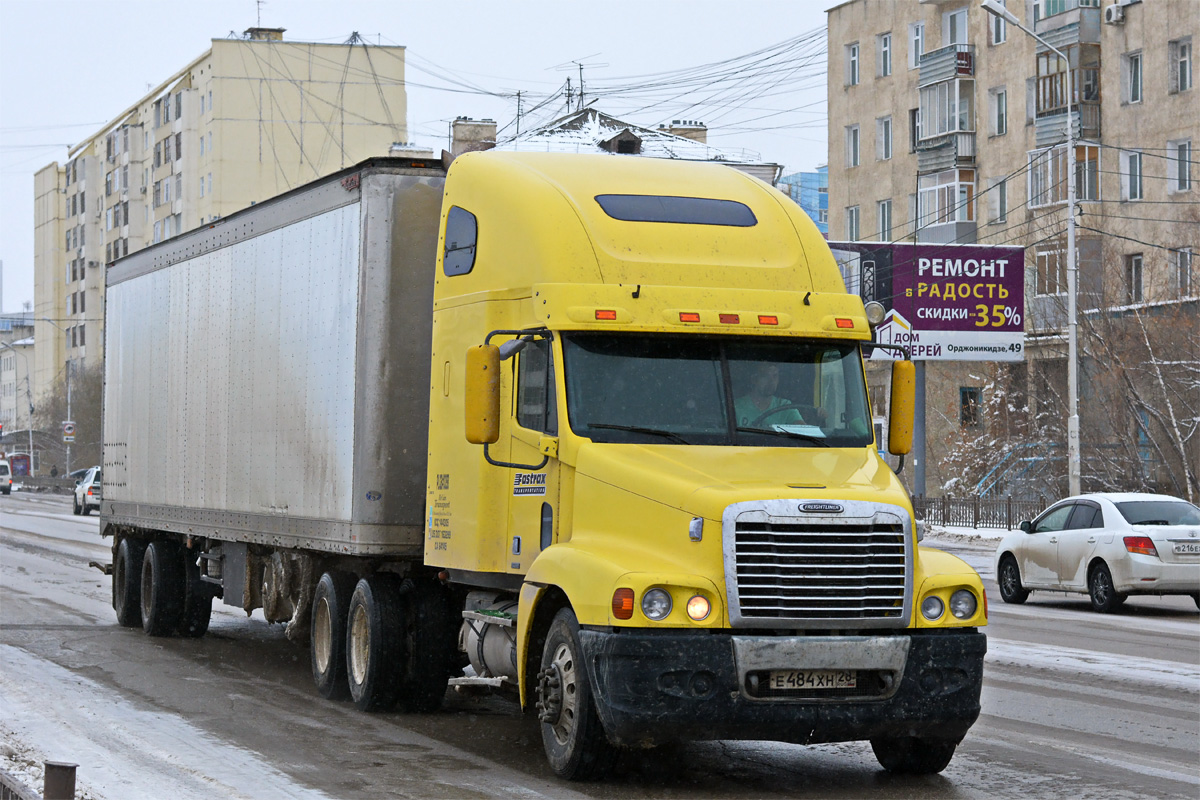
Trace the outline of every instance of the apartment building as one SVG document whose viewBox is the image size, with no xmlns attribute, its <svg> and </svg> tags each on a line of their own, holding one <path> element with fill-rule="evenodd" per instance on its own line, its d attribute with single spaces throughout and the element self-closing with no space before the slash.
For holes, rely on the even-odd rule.
<svg viewBox="0 0 1200 800">
<path fill-rule="evenodd" d="M 1066 489 L 1068 155 L 1067 124 L 1074 130 L 1079 324 L 1079 407 L 1084 489 L 1149 488 L 1200 496 L 1195 464 L 1200 464 L 1200 391 L 1193 376 L 1200 363 L 1200 276 L 1193 257 L 1200 242 L 1200 196 L 1194 145 L 1200 138 L 1200 97 L 1195 88 L 1194 43 L 1200 36 L 1200 4 L 1191 0 L 997 0 L 1040 40 L 984 11 L 976 0 L 850 0 L 828 11 L 829 173 L 830 239 L 1020 245 L 1025 247 L 1025 361 L 1005 366 L 984 362 L 926 361 L 925 480 L 917 491 L 1061 492 Z"/>
<path fill-rule="evenodd" d="M 812 172 L 799 172 L 784 176 L 779 179 L 777 186 L 804 210 L 817 226 L 819 231 L 828 238 L 829 231 L 828 218 L 828 166 L 822 165 Z"/>
<path fill-rule="evenodd" d="M 387 155 L 391 146 L 408 138 L 403 47 L 368 46 L 359 39 L 343 45 L 285 41 L 282 29 L 251 28 L 243 38 L 213 39 L 210 48 L 124 110 L 117 110 L 109 124 L 69 150 L 67 162 L 47 164 L 35 176 L 35 281 L 36 351 L 33 381 L 35 397 L 49 389 L 68 367 L 76 370 L 98 366 L 103 358 L 104 265 L 138 249 L 220 219 L 233 212 L 369 157 Z M 90 77 L 86 72 L 79 85 L 84 92 Z"/>
</svg>

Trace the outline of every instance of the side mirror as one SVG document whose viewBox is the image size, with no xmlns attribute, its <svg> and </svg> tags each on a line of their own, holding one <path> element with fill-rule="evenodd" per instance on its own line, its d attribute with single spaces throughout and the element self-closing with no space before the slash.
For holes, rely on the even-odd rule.
<svg viewBox="0 0 1200 800">
<path fill-rule="evenodd" d="M 914 423 L 915 395 L 915 366 L 911 361 L 901 360 L 893 362 L 892 367 L 888 446 L 889 452 L 894 455 L 905 455 L 912 450 Z"/>
<path fill-rule="evenodd" d="M 1032 532 L 1032 525 L 1030 520 L 1024 520 L 1020 522 L 1019 529 L 1028 534 Z"/>
<path fill-rule="evenodd" d="M 465 433 L 467 441 L 473 444 L 493 444 L 499 439 L 500 399 L 500 358 L 499 347 L 492 345 L 479 345 L 468 350 L 466 355 L 465 406 Z"/>
</svg>

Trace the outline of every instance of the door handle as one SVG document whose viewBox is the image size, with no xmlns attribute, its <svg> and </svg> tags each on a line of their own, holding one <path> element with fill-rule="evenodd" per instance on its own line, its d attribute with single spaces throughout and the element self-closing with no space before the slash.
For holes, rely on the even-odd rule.
<svg viewBox="0 0 1200 800">
<path fill-rule="evenodd" d="M 1087 541 L 1089 543 L 1095 543 L 1097 539 L 1093 536 L 1094 537 L 1089 537 Z"/>
<path fill-rule="evenodd" d="M 1050 537 L 1049 540 L 1050 543 L 1057 543 L 1057 537 Z"/>
</svg>

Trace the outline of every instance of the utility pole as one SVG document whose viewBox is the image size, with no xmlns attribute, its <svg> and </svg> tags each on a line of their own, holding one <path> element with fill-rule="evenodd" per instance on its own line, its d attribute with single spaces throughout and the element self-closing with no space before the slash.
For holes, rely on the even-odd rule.
<svg viewBox="0 0 1200 800">
<path fill-rule="evenodd" d="M 522 104 L 521 91 L 517 91 L 517 102 L 516 125 L 516 134 L 520 135 L 520 125 L 522 109 Z"/>
<path fill-rule="evenodd" d="M 578 106 L 581 111 L 584 106 L 584 90 L 583 67 L 583 63 L 577 62 L 579 70 L 579 83 Z"/>
<path fill-rule="evenodd" d="M 571 82 L 571 78 L 567 76 L 566 85 L 566 109 L 567 113 L 571 112 L 572 97 L 573 95 Z"/>
</svg>

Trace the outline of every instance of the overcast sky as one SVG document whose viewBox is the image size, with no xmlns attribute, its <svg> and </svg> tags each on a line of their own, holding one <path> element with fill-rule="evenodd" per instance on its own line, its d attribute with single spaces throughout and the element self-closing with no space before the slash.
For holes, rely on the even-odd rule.
<svg viewBox="0 0 1200 800">
<path fill-rule="evenodd" d="M 288 40 L 343 42 L 356 30 L 367 42 L 406 46 L 410 139 L 438 151 L 446 146 L 447 122 L 460 115 L 495 118 L 502 128 L 512 121 L 517 103 L 509 95 L 522 90 L 524 107 L 553 94 L 583 63 L 585 86 L 604 90 L 595 107 L 648 128 L 678 117 L 706 122 L 711 146 L 754 152 L 790 172 L 810 170 L 826 161 L 825 90 L 822 28 L 832 0 L 609 0 L 603 3 L 563 0 L 434 2 L 430 0 L 269 0 L 261 5 L 261 26 L 286 28 Z M 3 263 L 3 312 L 14 312 L 33 299 L 33 173 L 53 161 L 64 162 L 68 146 L 87 138 L 154 87 L 208 49 L 211 41 L 258 24 L 256 0 L 203 0 L 193 3 L 78 0 L 0 0 L 0 259 Z M 522 119 L 522 129 L 565 112 L 565 101 L 553 100 L 534 118 Z M 646 76 L 660 76 L 655 88 L 632 94 L 618 90 L 647 82 Z M 711 65 L 687 75 L 662 74 Z"/>
</svg>

